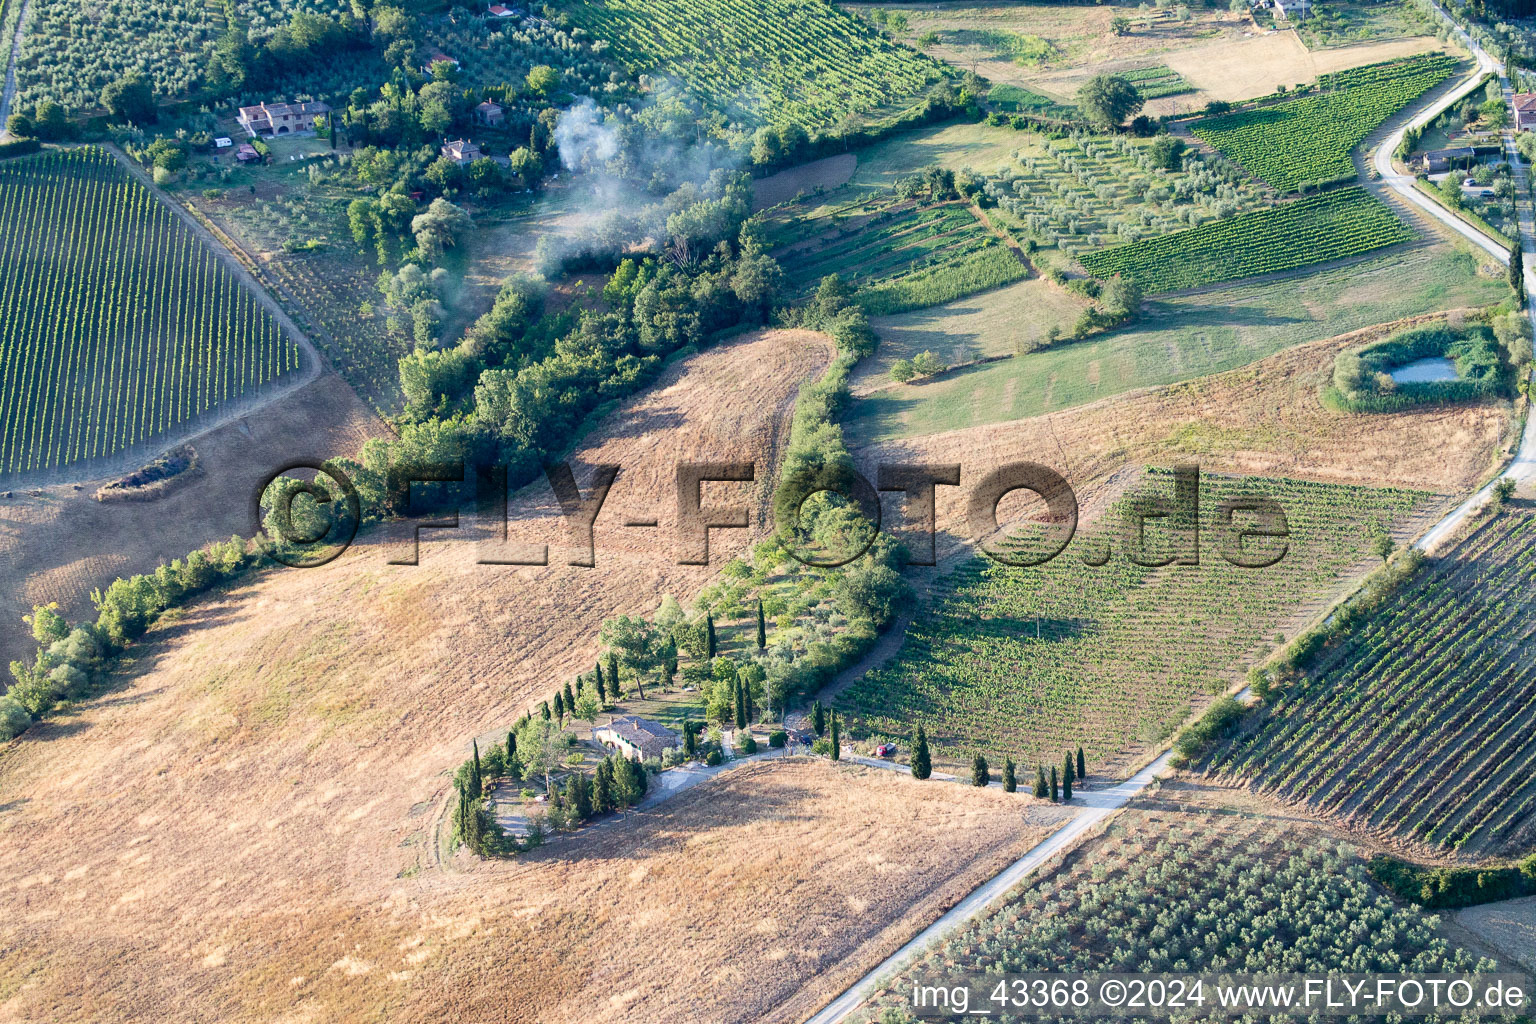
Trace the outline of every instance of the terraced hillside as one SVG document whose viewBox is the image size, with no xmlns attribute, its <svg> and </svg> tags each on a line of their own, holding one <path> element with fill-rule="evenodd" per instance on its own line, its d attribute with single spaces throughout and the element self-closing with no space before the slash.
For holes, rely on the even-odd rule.
<svg viewBox="0 0 1536 1024">
<path fill-rule="evenodd" d="M 1221 777 L 1238 779 L 1337 817 L 1355 827 L 1476 856 L 1527 850 L 1536 833 L 1536 741 L 1530 726 L 1536 711 L 1536 547 L 1536 510 L 1523 506 L 1504 511 L 1434 562 L 1316 663 L 1274 703 L 1258 712 L 1240 734 L 1210 754 L 1206 770 Z"/>
<path fill-rule="evenodd" d="M 1403 490 L 1348 487 L 1277 479 L 1203 477 L 1200 564 L 1150 568 L 1128 562 L 1117 531 L 1111 540 L 1107 523 L 1092 537 L 1079 537 L 1061 556 L 1041 566 L 1015 569 L 975 556 L 949 578 L 931 610 L 912 623 L 903 650 L 891 663 L 850 686 L 838 699 L 853 732 L 906 736 L 921 722 L 946 760 L 968 760 L 974 750 L 1027 763 L 1060 761 L 1060 751 L 1084 745 L 1091 762 L 1111 773 L 1124 770 L 1148 747 L 1170 734 L 1196 707 L 1239 679 L 1242 666 L 1267 648 L 1277 634 L 1338 589 L 1341 577 L 1364 564 L 1373 530 L 1403 526 L 1435 500 L 1428 494 Z M 1272 496 L 1286 511 L 1290 533 L 1286 556 L 1268 569 L 1241 569 L 1220 558 L 1224 535 L 1214 520 L 1217 502 L 1236 493 Z M 1145 493 L 1172 493 L 1168 475 L 1155 472 Z M 1084 564 L 1107 556 L 1107 565 Z"/>
<path fill-rule="evenodd" d="M 119 452 L 297 369 L 300 350 L 253 296 L 176 215 L 102 149 L 84 148 L 49 152 L 0 164 L 0 474 L 49 469 Z"/>
</svg>

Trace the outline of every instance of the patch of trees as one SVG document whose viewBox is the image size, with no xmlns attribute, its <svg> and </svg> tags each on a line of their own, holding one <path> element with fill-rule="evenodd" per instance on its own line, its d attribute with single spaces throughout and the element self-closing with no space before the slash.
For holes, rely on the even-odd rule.
<svg viewBox="0 0 1536 1024">
<path fill-rule="evenodd" d="M 1323 396 L 1330 404 L 1355 412 L 1384 412 L 1424 403 L 1471 401 L 1508 393 L 1520 370 L 1532 359 L 1529 322 L 1518 312 L 1495 316 L 1491 325 L 1473 324 L 1457 328 L 1438 325 L 1409 329 L 1372 344 L 1339 353 L 1335 360 L 1331 383 Z M 1456 379 L 1442 381 L 1396 381 L 1391 371 L 1415 361 L 1437 357 L 1449 359 L 1456 369 Z"/>
<path fill-rule="evenodd" d="M 26 620 L 39 647 L 33 662 L 11 661 L 9 668 L 13 681 L 8 693 L 0 699 L 0 739 L 12 738 L 65 702 L 77 700 L 91 693 L 104 677 L 110 657 L 145 632 L 164 611 L 232 579 L 259 561 L 260 551 L 236 536 L 227 541 L 213 544 L 159 567 L 155 572 L 116 580 L 108 588 L 91 593 L 98 614 L 95 622 L 71 625 L 58 613 L 56 605 L 38 605 Z"/>
<path fill-rule="evenodd" d="M 1399 898 L 1429 909 L 1449 909 L 1536 895 L 1536 853 L 1514 865 L 1481 867 L 1427 867 L 1387 855 L 1377 855 L 1368 863 L 1368 871 L 1375 880 Z"/>
</svg>

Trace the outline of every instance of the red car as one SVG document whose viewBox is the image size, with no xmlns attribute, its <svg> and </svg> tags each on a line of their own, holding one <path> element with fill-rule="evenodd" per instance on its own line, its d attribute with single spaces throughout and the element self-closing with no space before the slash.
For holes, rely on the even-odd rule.
<svg viewBox="0 0 1536 1024">
<path fill-rule="evenodd" d="M 896 745 L 892 743 L 885 743 L 877 746 L 874 750 L 874 756 L 882 758 L 894 757 L 897 751 Z"/>
</svg>

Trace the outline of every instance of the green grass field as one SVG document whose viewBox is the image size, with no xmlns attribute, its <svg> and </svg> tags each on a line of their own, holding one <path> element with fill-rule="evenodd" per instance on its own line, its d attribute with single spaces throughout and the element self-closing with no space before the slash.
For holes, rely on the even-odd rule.
<svg viewBox="0 0 1536 1024">
<path fill-rule="evenodd" d="M 1130 563 L 1122 547 L 1118 516 L 1083 529 L 1062 555 L 1041 566 L 1011 568 L 975 555 L 941 584 L 930 609 L 912 622 L 897 658 L 848 687 L 836 701 L 849 717 L 849 736 L 909 734 L 920 721 L 943 758 L 964 761 L 977 749 L 997 763 L 1007 754 L 1023 764 L 1059 762 L 1060 752 L 1083 745 L 1091 763 L 1124 767 L 1182 723 L 1200 705 L 1241 678 L 1244 668 L 1271 647 L 1275 633 L 1340 589 L 1343 578 L 1368 561 L 1371 532 L 1408 520 L 1431 496 L 1397 489 L 1356 488 L 1305 482 L 1205 476 L 1201 480 L 1200 564 L 1149 568 Z M 1279 501 L 1289 522 L 1288 553 L 1265 569 L 1239 568 L 1219 557 L 1226 538 L 1214 521 L 1217 502 L 1233 495 L 1264 495 Z M 1162 471 L 1136 485 L 1133 493 L 1172 494 L 1172 476 Z M 1172 550 L 1165 527 L 1147 527 L 1149 552 Z M 1107 565 L 1084 565 L 1085 557 L 1110 550 Z"/>
<path fill-rule="evenodd" d="M 93 147 L 50 152 L 0 163 L 0 474 L 43 470 L 117 453 L 242 395 L 298 367 L 299 348 L 227 268 L 170 209 L 105 151 Z"/>
<path fill-rule="evenodd" d="M 565 4 L 563 9 L 574 23 L 610 45 L 612 55 L 638 72 L 661 72 L 681 78 L 703 101 L 741 120 L 762 120 L 772 124 L 831 125 L 848 112 L 865 113 L 915 98 L 947 74 L 941 63 L 885 39 L 867 24 L 819 0 L 651 0 L 606 0 Z"/>
<path fill-rule="evenodd" d="M 1294 345 L 1434 310 L 1487 305 L 1508 297 L 1504 282 L 1479 274 L 1475 258 L 1443 244 L 1277 281 L 1260 282 L 1149 302 L 1140 322 L 1086 342 L 1068 344 L 962 370 L 917 386 L 893 386 L 857 398 L 846 419 L 851 437 L 858 443 L 924 434 L 1039 415 L 1143 387 L 1191 379 L 1245 365 Z M 1011 294 L 1020 285 L 880 322 L 881 360 L 929 348 L 947 355 L 958 344 L 979 352 L 1007 352 L 1033 318 L 1071 315 Z M 971 325 L 967 332 L 951 332 L 952 319 Z"/>
</svg>

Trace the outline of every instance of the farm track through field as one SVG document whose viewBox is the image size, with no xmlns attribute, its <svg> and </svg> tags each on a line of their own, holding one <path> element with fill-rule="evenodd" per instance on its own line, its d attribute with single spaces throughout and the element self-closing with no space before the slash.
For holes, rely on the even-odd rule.
<svg viewBox="0 0 1536 1024">
<path fill-rule="evenodd" d="M 154 194 L 232 274 L 298 345 L 301 353 L 299 370 L 251 395 L 239 397 L 110 456 L 29 473 L 13 474 L 4 479 L 8 487 L 20 488 L 81 483 L 131 471 L 166 450 L 199 438 L 225 425 L 251 415 L 294 393 L 324 373 L 329 365 L 311 341 L 229 244 L 228 238 L 219 238 L 179 203 L 154 184 L 150 175 L 112 143 L 101 146 Z"/>
<path fill-rule="evenodd" d="M 1125 796 L 1115 808 L 1077 818 L 975 892 L 809 1019 L 807 1024 L 839 1024 L 850 1017 L 893 971 L 935 941 L 971 920 L 1055 855 L 1066 851 L 1094 825 L 1154 782 L 1157 772 L 1166 765 L 1169 754 L 1165 753 L 1115 790 Z M 1414 193 L 1411 177 L 1398 174 L 1392 166 L 1392 157 L 1408 126 L 1426 123 L 1476 88 L 1481 74 L 1474 73 L 1462 87 L 1440 92 L 1416 106 L 1414 112 L 1399 114 L 1400 125 L 1380 142 L 1373 162 L 1386 186 L 1507 264 L 1508 255 L 1496 241 Z M 1528 417 L 1515 455 L 1507 467 L 1415 540 L 1414 547 L 1427 552 L 1457 533 L 1491 498 L 1496 481 L 1507 476 L 1520 484 L 1536 479 L 1536 417 Z M 1511 91 L 1504 69 L 1459 27 L 1451 23 L 1456 38 L 1476 56 L 1480 71 L 1498 71 L 1508 101 Z M 1536 251 L 1536 221 L 1528 203 L 1520 207 L 1521 245 L 1526 252 Z M 1518 195 L 1527 195 L 1526 170 L 1512 157 Z M 1527 261 L 1525 272 L 1527 294 L 1536 294 L 1536 273 Z M 1527 312 L 1536 329 L 1536 303 L 1532 303 Z M 1253 698 L 1246 687 L 1236 696 L 1247 703 Z M 1505 145 L 1513 153 L 1513 136 L 1505 133 Z M 1451 21 L 1436 5 L 1442 18 Z"/>
</svg>

